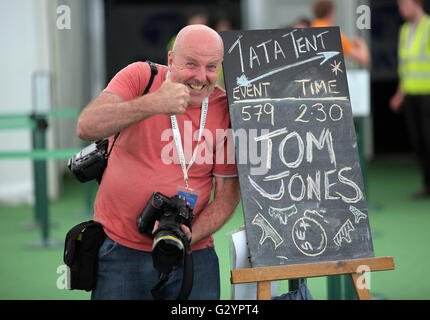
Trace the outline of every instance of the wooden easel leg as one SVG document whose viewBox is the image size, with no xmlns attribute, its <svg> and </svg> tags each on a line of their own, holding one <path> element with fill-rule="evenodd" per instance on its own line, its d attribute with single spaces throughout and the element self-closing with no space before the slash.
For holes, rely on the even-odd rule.
<svg viewBox="0 0 430 320">
<path fill-rule="evenodd" d="M 366 284 L 364 279 L 362 274 L 355 273 L 351 273 L 350 276 L 358 299 L 361 300 L 372 300 L 372 298 Z"/>
<path fill-rule="evenodd" d="M 271 281 L 259 281 L 261 282 L 257 282 L 257 300 L 270 300 L 271 298 Z"/>
</svg>

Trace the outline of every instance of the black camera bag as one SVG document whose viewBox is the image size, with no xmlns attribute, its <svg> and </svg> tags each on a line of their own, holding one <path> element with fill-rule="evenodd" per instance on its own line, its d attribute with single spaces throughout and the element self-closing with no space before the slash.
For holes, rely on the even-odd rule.
<svg viewBox="0 0 430 320">
<path fill-rule="evenodd" d="M 63 258 L 64 262 L 70 269 L 70 278 L 69 289 L 76 289 L 90 291 L 95 288 L 97 277 L 98 250 L 106 238 L 102 225 L 98 222 L 91 220 L 83 222 L 73 227 L 67 234 L 65 240 L 64 256 Z"/>
<path fill-rule="evenodd" d="M 115 143 L 120 133 L 118 132 L 115 136 L 109 151 L 108 151 L 109 137 L 95 142 L 86 147 L 72 157 L 68 159 L 67 167 L 80 182 L 87 182 L 96 179 L 100 185 L 104 171 L 107 166 L 108 159 Z M 158 72 L 156 65 L 150 61 L 145 61 L 149 64 L 151 71 L 151 75 L 148 84 L 143 93 L 143 95 L 147 94 L 153 82 L 155 76 Z"/>
</svg>

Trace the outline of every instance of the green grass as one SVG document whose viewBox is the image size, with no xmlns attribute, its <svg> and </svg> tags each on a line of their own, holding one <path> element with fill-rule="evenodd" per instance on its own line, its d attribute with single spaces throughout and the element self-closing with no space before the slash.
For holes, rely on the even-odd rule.
<svg viewBox="0 0 430 320">
<path fill-rule="evenodd" d="M 368 166 L 367 185 L 367 195 L 369 210 L 369 217 L 376 256 L 394 256 L 396 270 L 371 273 L 371 293 L 376 296 L 392 299 L 430 299 L 430 277 L 427 271 L 430 266 L 430 251 L 427 246 L 430 241 L 430 200 L 411 201 L 410 194 L 419 189 L 420 183 L 419 173 L 413 161 L 394 159 L 375 160 Z M 60 199 L 50 203 L 49 213 L 52 226 L 50 230 L 50 239 L 61 242 L 59 247 L 31 249 L 30 245 L 41 241 L 41 231 L 37 229 L 27 229 L 22 226 L 33 221 L 33 207 L 24 205 L 14 206 L 0 205 L 0 299 L 89 299 L 90 292 L 62 290 L 57 288 L 57 282 L 62 275 L 57 272 L 58 267 L 62 265 L 63 243 L 66 232 L 74 225 L 85 220 L 91 219 L 91 215 L 85 213 L 85 193 L 84 186 L 67 175 Z M 227 233 L 243 225 L 242 209 L 240 205 L 234 215 L 214 236 L 217 251 L 220 261 L 221 283 L 221 299 L 230 299 L 230 253 Z M 327 277 L 308 278 L 308 286 L 315 299 L 327 299 Z M 283 293 L 288 290 L 287 281 L 282 281 L 278 292 Z"/>
<path fill-rule="evenodd" d="M 389 299 L 430 299 L 430 278 L 427 271 L 430 265 L 430 252 L 427 247 L 430 242 L 430 200 L 411 200 L 410 195 L 420 189 L 420 178 L 417 168 L 410 162 L 402 160 L 399 161 L 380 161 L 371 166 L 369 172 L 369 215 L 373 236 L 374 247 L 376 256 L 394 256 L 395 270 L 391 271 L 375 272 L 371 279 L 371 292 L 382 294 Z"/>
<path fill-rule="evenodd" d="M 89 215 L 84 215 L 84 191 L 82 185 L 68 177 L 65 182 L 61 198 L 51 203 L 49 208 L 50 226 L 50 239 L 58 243 L 54 247 L 36 248 L 42 239 L 41 229 L 27 227 L 34 223 L 34 214 L 32 206 L 0 206 L 0 251 L 2 255 L 0 262 L 0 299 L 88 299 L 90 295 L 84 291 L 58 290 L 57 285 L 57 280 L 62 275 L 57 273 L 58 267 L 64 264 L 62 260 L 64 239 L 68 229 L 80 222 L 91 219 Z"/>
</svg>

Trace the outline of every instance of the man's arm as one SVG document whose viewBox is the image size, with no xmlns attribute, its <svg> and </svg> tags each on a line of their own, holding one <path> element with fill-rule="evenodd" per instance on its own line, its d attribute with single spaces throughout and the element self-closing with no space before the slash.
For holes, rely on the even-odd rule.
<svg viewBox="0 0 430 320">
<path fill-rule="evenodd" d="M 199 215 L 192 225 L 192 238 L 191 245 L 195 244 L 214 233 L 224 225 L 232 215 L 240 201 L 240 196 L 239 181 L 237 177 L 227 178 L 215 177 L 215 185 L 214 198 Z"/>
<path fill-rule="evenodd" d="M 79 117 L 77 127 L 77 135 L 82 139 L 88 141 L 98 140 L 112 135 L 131 125 L 151 116 L 157 114 L 179 114 L 184 113 L 189 102 L 189 90 L 184 84 L 172 82 L 169 78 L 163 83 L 159 89 L 152 93 L 127 101 L 122 101 L 120 97 L 112 93 L 104 92 L 100 94 L 84 109 Z"/>
<path fill-rule="evenodd" d="M 365 39 L 359 38 L 358 38 L 351 40 L 354 45 L 352 49 L 349 54 L 349 57 L 363 66 L 366 67 L 370 64 L 371 59 L 369 50 L 367 45 L 364 40 Z"/>
</svg>

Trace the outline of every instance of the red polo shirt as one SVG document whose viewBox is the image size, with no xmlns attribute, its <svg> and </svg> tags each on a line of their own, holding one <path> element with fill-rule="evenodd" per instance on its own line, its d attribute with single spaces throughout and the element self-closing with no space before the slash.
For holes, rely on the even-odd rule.
<svg viewBox="0 0 430 320">
<path fill-rule="evenodd" d="M 152 251 L 152 239 L 138 232 L 136 221 L 153 193 L 158 191 L 170 197 L 177 194 L 177 186 L 185 186 L 183 173 L 176 150 L 169 115 L 158 114 L 141 121 L 121 131 L 112 151 L 95 200 L 95 220 L 103 224 L 106 234 L 113 240 L 127 247 L 147 251 Z M 200 194 L 194 209 L 195 219 L 209 202 L 213 185 L 214 176 L 237 176 L 237 170 L 234 160 L 234 148 L 225 135 L 230 125 L 230 119 L 225 91 L 216 86 L 210 97 L 206 123 L 195 162 L 188 171 L 190 188 L 198 190 Z M 124 100 L 130 100 L 142 95 L 150 76 L 150 69 L 147 63 L 137 61 L 123 69 L 113 78 L 104 91 L 114 93 Z M 201 110 L 201 106 L 188 106 L 185 113 L 177 116 L 178 125 L 181 135 L 186 162 L 188 163 L 197 144 Z M 167 71 L 167 66 L 157 65 L 158 71 L 149 93 L 156 91 L 165 79 Z M 193 250 L 213 246 L 213 239 L 212 235 L 193 246 Z"/>
</svg>

